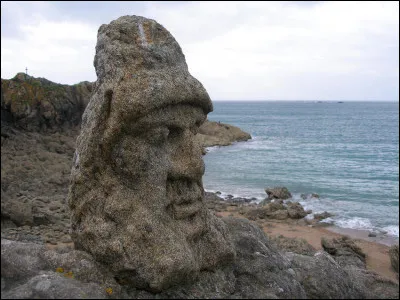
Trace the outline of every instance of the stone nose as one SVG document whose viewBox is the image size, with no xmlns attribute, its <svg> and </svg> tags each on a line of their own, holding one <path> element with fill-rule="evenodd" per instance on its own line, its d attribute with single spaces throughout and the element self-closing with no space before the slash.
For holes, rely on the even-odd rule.
<svg viewBox="0 0 400 300">
<path fill-rule="evenodd" d="M 169 172 L 168 176 L 173 179 L 181 179 L 183 178 L 195 180 L 200 180 L 205 170 L 205 166 L 202 157 L 201 145 L 197 141 L 193 133 L 189 130 L 182 130 L 177 134 L 173 134 L 169 141 L 169 157 L 170 163 Z"/>
</svg>

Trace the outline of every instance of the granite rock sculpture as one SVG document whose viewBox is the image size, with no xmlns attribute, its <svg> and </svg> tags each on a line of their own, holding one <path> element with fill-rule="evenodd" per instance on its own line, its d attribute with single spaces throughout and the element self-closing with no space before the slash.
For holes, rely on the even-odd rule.
<svg viewBox="0 0 400 300">
<path fill-rule="evenodd" d="M 202 181 L 204 166 L 201 147 L 194 138 L 199 126 L 205 121 L 207 113 L 212 111 L 212 104 L 208 94 L 200 82 L 190 75 L 182 50 L 171 34 L 162 26 L 153 20 L 135 16 L 124 16 L 99 28 L 94 63 L 98 78 L 90 101 L 83 114 L 81 132 L 78 137 L 72 170 L 68 202 L 71 212 L 72 237 L 76 248 L 91 253 L 95 259 L 110 269 L 119 283 L 151 291 L 160 291 L 170 286 L 194 279 L 201 270 L 211 270 L 228 263 L 234 258 L 234 251 L 224 223 L 209 213 L 204 203 L 204 192 Z"/>
</svg>

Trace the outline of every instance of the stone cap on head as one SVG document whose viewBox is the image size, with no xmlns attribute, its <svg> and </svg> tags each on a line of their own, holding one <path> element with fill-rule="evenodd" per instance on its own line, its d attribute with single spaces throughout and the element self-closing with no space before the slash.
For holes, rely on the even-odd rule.
<svg viewBox="0 0 400 300">
<path fill-rule="evenodd" d="M 98 78 L 105 79 L 105 78 L 114 79 L 119 77 L 118 71 L 128 69 L 133 73 L 143 70 L 152 70 L 161 69 L 167 67 L 176 67 L 188 70 L 184 55 L 181 48 L 175 39 L 168 30 L 154 20 L 132 15 L 133 16 L 123 16 L 113 21 L 109 24 L 105 24 L 101 25 L 98 31 L 98 35 L 96 47 L 96 54 L 94 60 L 94 64 Z"/>
<path fill-rule="evenodd" d="M 98 106 L 103 107 L 106 115 L 106 130 L 105 135 L 109 137 L 120 132 L 121 125 L 129 123 L 155 110 L 165 107 L 183 104 L 200 107 L 204 113 L 204 118 L 213 108 L 211 100 L 207 92 L 201 83 L 190 74 L 181 47 L 167 29 L 153 20 L 138 16 L 123 16 L 112 22 L 99 28 L 94 63 L 98 78 L 91 102 L 97 102 L 88 105 L 87 109 Z"/>
</svg>

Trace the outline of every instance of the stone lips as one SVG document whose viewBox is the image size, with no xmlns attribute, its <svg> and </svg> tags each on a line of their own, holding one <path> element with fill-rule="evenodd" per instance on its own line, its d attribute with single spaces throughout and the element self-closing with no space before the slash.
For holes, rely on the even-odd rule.
<svg viewBox="0 0 400 300">
<path fill-rule="evenodd" d="M 201 83 L 190 75 L 181 48 L 169 32 L 155 21 L 135 16 L 125 16 L 99 28 L 94 64 L 98 77 L 91 99 L 83 115 L 81 133 L 78 138 L 72 171 L 68 202 L 71 209 L 72 237 L 77 249 L 85 250 L 112 271 L 119 283 L 153 291 L 159 291 L 176 284 L 196 278 L 200 270 L 212 270 L 231 261 L 235 254 L 223 222 L 209 213 L 204 203 L 204 191 L 202 183 L 204 164 L 201 158 L 201 147 L 193 137 L 212 109 L 210 98 Z"/>
</svg>

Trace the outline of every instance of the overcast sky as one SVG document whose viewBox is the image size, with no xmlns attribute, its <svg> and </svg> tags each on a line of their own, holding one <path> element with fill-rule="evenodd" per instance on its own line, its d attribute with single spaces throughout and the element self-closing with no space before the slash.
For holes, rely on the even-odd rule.
<svg viewBox="0 0 400 300">
<path fill-rule="evenodd" d="M 95 82 L 96 76 L 93 61 L 99 25 L 106 24 L 123 15 L 139 15 L 156 20 L 171 32 L 182 48 L 192 75 L 202 82 L 213 100 L 399 100 L 399 2 L 306 2 L 103 2 L 99 1 L 53 2 L 15 2 L 1 1 L 1 78 L 8 79 L 28 68 L 28 74 L 37 77 L 44 77 L 57 83 L 72 84 L 87 80 Z"/>
</svg>

